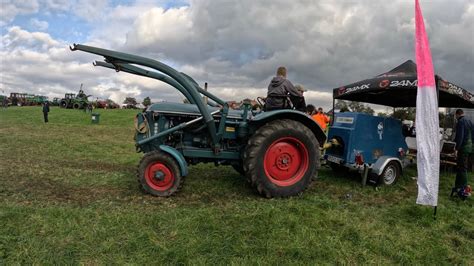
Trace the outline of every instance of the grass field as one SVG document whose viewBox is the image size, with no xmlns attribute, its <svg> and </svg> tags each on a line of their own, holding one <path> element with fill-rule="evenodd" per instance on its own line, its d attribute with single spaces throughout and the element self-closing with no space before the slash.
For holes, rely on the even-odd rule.
<svg viewBox="0 0 474 266">
<path fill-rule="evenodd" d="M 347 264 L 473 264 L 474 246 L 474 227 L 473 200 L 462 201 L 448 198 L 454 179 L 454 173 L 442 173 L 437 221 L 433 219 L 433 209 L 416 205 L 416 181 L 410 178 L 417 174 L 415 169 L 407 169 L 404 176 L 395 186 L 378 189 L 360 186 L 360 178 L 335 174 L 330 169 L 322 168 L 319 179 L 301 196 L 288 199 L 263 199 L 230 167 L 216 167 L 210 164 L 192 166 L 181 193 L 169 198 L 156 198 L 142 193 L 138 188 L 135 173 L 141 154 L 136 154 L 133 139 L 133 110 L 101 110 L 100 125 L 91 125 L 89 115 L 80 111 L 52 108 L 48 125 L 43 123 L 41 109 L 37 107 L 22 107 L 0 112 L 0 264 L 288 264 L 342 263 Z"/>
</svg>

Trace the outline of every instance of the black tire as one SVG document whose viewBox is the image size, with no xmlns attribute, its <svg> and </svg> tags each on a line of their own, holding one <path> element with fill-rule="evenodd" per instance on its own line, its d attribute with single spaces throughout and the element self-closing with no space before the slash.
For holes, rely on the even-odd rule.
<svg viewBox="0 0 474 266">
<path fill-rule="evenodd" d="M 230 165 L 232 166 L 232 168 L 241 175 L 244 176 L 245 176 L 245 172 L 243 167 L 241 163 L 234 163 Z"/>
<path fill-rule="evenodd" d="M 320 158 L 319 143 L 310 129 L 301 123 L 296 121 L 283 119 L 273 121 L 266 124 L 259 128 L 249 140 L 244 153 L 244 162 L 243 167 L 248 180 L 257 190 L 262 195 L 268 198 L 275 197 L 287 197 L 297 195 L 306 189 L 311 182 L 313 176 L 316 176 L 316 168 Z"/>
<path fill-rule="evenodd" d="M 391 185 L 395 184 L 400 177 L 401 173 L 401 171 L 400 167 L 398 163 L 394 161 L 390 161 L 385 167 L 382 173 L 379 178 L 379 183 L 383 185 Z"/>
<path fill-rule="evenodd" d="M 182 187 L 184 179 L 182 176 L 178 165 L 174 158 L 164 152 L 158 151 L 152 151 L 144 155 L 139 164 L 137 172 L 137 177 L 141 187 L 144 191 L 154 196 L 166 197 L 177 193 Z M 162 175 L 163 173 L 162 180 L 157 180 L 156 174 L 161 172 Z"/>
<path fill-rule="evenodd" d="M 79 103 L 74 103 L 73 105 L 73 109 L 81 109 L 81 104 Z"/>
<path fill-rule="evenodd" d="M 63 100 L 60 102 L 60 107 L 63 108 L 67 108 L 68 106 L 68 105 L 67 101 Z"/>
</svg>

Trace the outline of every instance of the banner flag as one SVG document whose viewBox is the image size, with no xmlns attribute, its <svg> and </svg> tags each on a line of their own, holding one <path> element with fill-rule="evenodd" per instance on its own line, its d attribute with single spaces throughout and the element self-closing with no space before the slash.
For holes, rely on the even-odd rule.
<svg viewBox="0 0 474 266">
<path fill-rule="evenodd" d="M 422 205 L 437 206 L 438 196 L 440 157 L 440 147 L 438 107 L 438 99 L 434 75 L 434 71 L 429 43 L 425 28 L 423 17 L 418 0 L 415 0 L 416 44 L 417 82 L 416 117 L 417 163 L 418 177 L 418 194 L 416 203 Z"/>
</svg>

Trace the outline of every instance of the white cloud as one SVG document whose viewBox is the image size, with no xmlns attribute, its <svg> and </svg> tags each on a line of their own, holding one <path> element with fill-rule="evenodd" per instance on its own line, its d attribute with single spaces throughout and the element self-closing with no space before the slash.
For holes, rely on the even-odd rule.
<svg viewBox="0 0 474 266">
<path fill-rule="evenodd" d="M 81 83 L 83 83 L 85 92 L 99 98 L 113 98 L 118 101 L 122 96 L 138 96 L 142 88 L 153 87 L 145 78 L 124 82 L 122 75 L 113 75 L 114 72 L 99 67 L 94 68 L 91 63 L 94 57 L 83 53 L 70 51 L 67 44 L 52 38 L 49 34 L 40 32 L 31 32 L 15 26 L 10 28 L 1 39 L 0 59 L 1 57 L 0 71 L 1 75 L 0 86 L 7 94 L 13 92 L 25 92 L 46 95 L 50 97 L 62 97 L 67 92 L 77 92 Z"/>
<path fill-rule="evenodd" d="M 50 35 L 46 33 L 40 32 L 31 32 L 24 30 L 17 26 L 15 26 L 8 29 L 6 35 L 2 36 L 1 45 L 3 51 L 27 51 L 30 49 L 34 50 L 45 51 L 59 44 L 57 40 L 52 39 Z"/>
<path fill-rule="evenodd" d="M 25 0 L 21 1 L 9 0 L 2 0 L 0 4 L 0 26 L 6 25 L 13 21 L 16 16 L 22 14 L 29 14 L 38 12 L 39 5 L 36 0 Z"/>
<path fill-rule="evenodd" d="M 33 19 L 30 19 L 30 25 L 37 30 L 42 31 L 48 30 L 49 24 L 47 21 L 43 21 L 35 18 L 31 18 Z"/>
<path fill-rule="evenodd" d="M 72 8 L 72 12 L 78 16 L 79 17 L 89 22 L 93 22 L 100 19 L 103 15 L 103 11 L 108 7 L 107 5 L 108 1 L 106 0 L 78 0 Z"/>
<path fill-rule="evenodd" d="M 145 0 L 126 5 L 108 6 L 114 2 L 100 1 L 84 1 L 42 0 L 47 10 L 64 12 L 68 10 L 86 20 L 93 28 L 87 39 L 88 44 L 137 54 L 164 61 L 195 78 L 201 84 L 209 82 L 209 90 L 226 100 L 237 100 L 265 95 L 268 83 L 278 66 L 285 65 L 289 71 L 289 79 L 296 84 L 301 84 L 310 90 L 306 94 L 307 102 L 327 108 L 332 104 L 332 88 L 377 75 L 390 69 L 405 61 L 414 57 L 414 38 L 413 3 L 402 0 L 380 2 L 371 0 L 349 1 L 315 1 L 311 0 L 289 1 L 282 0 L 266 1 L 220 1 L 200 0 L 190 1 L 188 6 L 168 8 L 176 2 L 170 1 L 153 2 Z M 68 52 L 65 44 L 44 33 L 26 31 L 18 27 L 10 27 L 1 40 L 2 64 L 2 88 L 36 88 L 61 94 L 67 91 L 76 91 L 80 83 L 85 83 L 86 92 L 104 98 L 112 96 L 116 98 L 127 96 L 180 101 L 182 97 L 172 88 L 154 80 L 92 67 L 89 62 L 102 58 L 79 52 Z M 471 90 L 474 86 L 473 74 L 474 70 L 474 4 L 468 0 L 423 2 L 422 6 L 431 42 L 436 71 L 443 77 Z M 33 9 L 20 12 L 37 12 Z"/>
</svg>

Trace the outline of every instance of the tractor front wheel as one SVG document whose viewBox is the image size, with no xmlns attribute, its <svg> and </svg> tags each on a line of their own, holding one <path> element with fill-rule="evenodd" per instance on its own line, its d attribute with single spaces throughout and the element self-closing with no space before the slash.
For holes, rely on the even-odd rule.
<svg viewBox="0 0 474 266">
<path fill-rule="evenodd" d="M 144 155 L 144 156 L 140 162 L 138 168 L 137 176 L 141 187 L 144 191 L 154 196 L 159 196 L 163 197 L 170 196 L 175 193 L 181 188 L 183 181 L 177 162 L 169 155 L 160 151 L 154 151 Z"/>
<path fill-rule="evenodd" d="M 74 103 L 73 105 L 73 109 L 81 109 L 81 104 L 79 103 Z"/>
<path fill-rule="evenodd" d="M 306 189 L 311 182 L 312 177 L 316 175 L 316 166 L 319 160 L 320 155 L 318 147 L 319 143 L 310 129 L 301 123 L 296 121 L 283 119 L 285 120 L 275 120 L 259 128 L 256 132 L 250 139 L 244 153 L 244 169 L 248 180 L 257 190 L 262 195 L 268 197 L 285 197 L 297 195 Z"/>
</svg>

